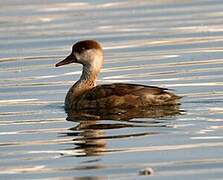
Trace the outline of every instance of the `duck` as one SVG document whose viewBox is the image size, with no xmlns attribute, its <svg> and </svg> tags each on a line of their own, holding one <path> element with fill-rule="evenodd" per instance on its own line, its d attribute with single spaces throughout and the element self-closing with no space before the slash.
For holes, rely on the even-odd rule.
<svg viewBox="0 0 223 180">
<path fill-rule="evenodd" d="M 71 54 L 69 55 L 63 60 L 59 62 L 55 66 L 57 67 L 72 63 L 77 63 L 83 65 L 82 73 L 79 80 L 69 89 L 65 98 L 65 110 L 75 110 L 75 111 L 92 109 L 95 110 L 105 110 L 107 109 L 111 110 L 117 108 L 123 109 L 140 108 L 144 108 L 164 106 L 171 106 L 175 105 L 180 104 L 179 100 L 181 97 L 172 93 L 169 89 L 160 87 L 137 84 L 125 83 L 117 83 L 96 85 L 97 77 L 101 70 L 104 60 L 104 54 L 103 49 L 99 42 L 95 40 L 84 40 L 76 42 L 73 46 Z"/>
</svg>

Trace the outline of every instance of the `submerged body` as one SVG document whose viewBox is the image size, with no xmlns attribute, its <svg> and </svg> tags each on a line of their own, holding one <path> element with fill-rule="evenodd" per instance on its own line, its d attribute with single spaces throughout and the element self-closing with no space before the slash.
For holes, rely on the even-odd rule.
<svg viewBox="0 0 223 180">
<path fill-rule="evenodd" d="M 72 52 L 67 58 L 60 62 L 55 65 L 60 66 L 71 63 L 79 63 L 83 65 L 83 71 L 80 79 L 71 87 L 66 96 L 65 103 L 65 110 L 74 110 L 97 109 L 105 109 L 120 108 L 122 109 L 138 107 L 143 107 L 147 108 L 151 106 L 175 105 L 179 103 L 178 101 L 180 97 L 172 93 L 167 91 L 169 89 L 135 84 L 117 83 L 100 85 L 96 86 L 96 79 L 101 69 L 103 62 L 103 51 L 100 45 L 96 41 L 92 40 L 87 40 L 78 42 L 73 46 Z"/>
</svg>

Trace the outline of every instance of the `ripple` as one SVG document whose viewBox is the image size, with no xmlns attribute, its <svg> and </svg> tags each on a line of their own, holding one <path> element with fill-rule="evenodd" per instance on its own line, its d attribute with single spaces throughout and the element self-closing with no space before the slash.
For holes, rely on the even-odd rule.
<svg viewBox="0 0 223 180">
<path fill-rule="evenodd" d="M 155 1 L 71 2 L 47 1 L 43 3 L 31 1 L 28 5 L 26 1 L 3 1 L 0 15 L 0 47 L 1 51 L 0 64 L 0 150 L 0 179 L 104 179 L 108 177 L 112 179 L 138 179 L 144 177 L 138 175 L 141 169 L 150 168 L 154 169 L 153 177 L 174 179 L 185 177 L 185 179 L 217 179 L 222 176 L 222 119 L 223 87 L 222 79 L 223 75 L 222 46 L 223 39 L 222 10 L 223 4 L 221 0 L 174 1 L 164 0 Z M 102 43 L 105 51 L 105 63 L 101 74 L 97 83 L 127 82 L 166 87 L 176 89 L 178 94 L 184 96 L 178 115 L 169 112 L 154 111 L 157 113 L 136 113 L 132 110 L 121 117 L 104 115 L 98 119 L 81 121 L 80 113 L 70 117 L 72 121 L 66 121 L 66 115 L 63 108 L 63 103 L 67 90 L 79 77 L 81 73 L 81 66 L 73 65 L 58 69 L 54 67 L 57 61 L 64 58 L 69 52 L 72 44 L 80 39 L 96 39 Z"/>
</svg>

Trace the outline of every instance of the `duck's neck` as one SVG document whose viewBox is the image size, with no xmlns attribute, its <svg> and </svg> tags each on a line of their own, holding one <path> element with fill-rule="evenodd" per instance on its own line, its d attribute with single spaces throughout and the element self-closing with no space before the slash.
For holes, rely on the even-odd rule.
<svg viewBox="0 0 223 180">
<path fill-rule="evenodd" d="M 95 71 L 95 69 L 90 66 L 85 66 L 87 65 L 83 66 L 82 74 L 80 78 L 70 89 L 67 95 L 67 99 L 68 98 L 72 99 L 72 101 L 78 97 L 85 92 L 91 89 L 96 86 L 96 82 L 97 76 L 99 72 L 100 71 Z"/>
<path fill-rule="evenodd" d="M 75 83 L 75 87 L 87 88 L 88 89 L 93 87 L 97 85 L 96 84 L 97 76 L 99 72 L 97 72 L 90 66 L 84 65 L 83 67 L 82 74 L 79 80 Z"/>
</svg>

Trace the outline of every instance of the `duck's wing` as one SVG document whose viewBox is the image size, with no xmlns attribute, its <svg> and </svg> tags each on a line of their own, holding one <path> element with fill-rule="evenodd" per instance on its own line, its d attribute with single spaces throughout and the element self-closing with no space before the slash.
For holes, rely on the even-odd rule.
<svg viewBox="0 0 223 180">
<path fill-rule="evenodd" d="M 115 108 L 113 107 L 126 108 L 144 106 L 153 105 L 157 105 L 176 104 L 176 100 L 180 98 L 172 93 L 168 92 L 166 88 L 161 88 L 153 86 L 148 86 L 135 84 L 115 83 L 113 84 L 107 84 L 97 86 L 83 94 L 79 99 L 77 102 L 76 107 L 77 109 L 104 108 Z"/>
<path fill-rule="evenodd" d="M 164 88 L 161 88 L 153 86 L 148 86 L 136 84 L 117 83 L 113 83 L 115 84 L 107 84 L 99 85 L 95 87 L 86 93 L 85 97 L 90 100 L 94 100 L 103 98 L 107 98 L 111 96 L 118 96 L 135 95 L 141 95 L 145 93 L 152 94 L 159 94 L 169 89 Z"/>
</svg>

